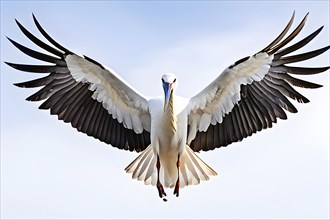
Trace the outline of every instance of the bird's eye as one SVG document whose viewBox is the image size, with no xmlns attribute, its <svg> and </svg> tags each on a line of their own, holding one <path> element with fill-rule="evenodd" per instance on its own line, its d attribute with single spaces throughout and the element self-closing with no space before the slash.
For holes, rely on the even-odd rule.
<svg viewBox="0 0 330 220">
<path fill-rule="evenodd" d="M 165 82 L 163 78 L 161 79 L 164 84 Z"/>
</svg>

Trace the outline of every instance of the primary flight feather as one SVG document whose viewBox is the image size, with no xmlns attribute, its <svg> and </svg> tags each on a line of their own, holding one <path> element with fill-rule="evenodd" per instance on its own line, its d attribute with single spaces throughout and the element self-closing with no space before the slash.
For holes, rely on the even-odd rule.
<svg viewBox="0 0 330 220">
<path fill-rule="evenodd" d="M 291 85 L 306 88 L 319 88 L 321 85 L 299 79 L 291 75 L 315 74 L 327 71 L 330 67 L 294 67 L 289 64 L 306 60 L 317 56 L 327 51 L 330 46 L 301 54 L 289 55 L 309 43 L 321 31 L 322 27 L 294 44 L 287 46 L 297 36 L 304 26 L 308 15 L 306 15 L 300 24 L 286 37 L 294 19 L 294 14 L 283 31 L 273 42 L 256 54 L 243 58 L 227 68 L 208 86 L 196 95 L 189 99 L 175 95 L 178 78 L 173 74 L 167 73 L 161 77 L 164 93 L 164 97 L 145 97 L 129 85 L 111 69 L 86 56 L 81 56 L 63 47 L 47 34 L 33 15 L 36 27 L 49 43 L 45 43 L 26 29 L 17 21 L 17 25 L 26 37 L 46 52 L 44 53 L 28 48 L 8 38 L 19 50 L 31 57 L 49 63 L 45 65 L 29 65 L 6 62 L 9 66 L 22 71 L 50 74 L 31 81 L 14 84 L 23 88 L 43 87 L 27 98 L 30 102 L 44 100 L 39 109 L 50 109 L 51 114 L 58 115 L 59 119 L 69 123 L 79 131 L 120 149 L 141 152 L 139 156 L 124 169 L 134 178 L 156 186 L 160 197 L 166 200 L 165 187 L 173 187 L 175 196 L 179 196 L 179 188 L 198 183 L 218 174 L 199 158 L 194 152 L 211 150 L 239 141 L 263 129 L 270 128 L 278 119 L 287 119 L 285 110 L 294 113 L 298 111 L 287 97 L 306 104 L 308 99 L 294 89 Z"/>
</svg>

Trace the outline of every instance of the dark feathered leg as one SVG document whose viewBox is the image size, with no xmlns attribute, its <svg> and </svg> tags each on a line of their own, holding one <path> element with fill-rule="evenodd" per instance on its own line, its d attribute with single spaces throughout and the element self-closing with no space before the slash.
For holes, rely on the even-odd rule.
<svg viewBox="0 0 330 220">
<path fill-rule="evenodd" d="M 180 156 L 178 156 L 177 165 L 178 176 L 175 187 L 174 192 L 174 193 L 178 198 L 179 194 L 180 182 L 179 174 L 180 162 Z"/>
<path fill-rule="evenodd" d="M 165 197 L 164 199 L 163 197 L 167 196 L 166 195 L 165 191 L 164 190 L 163 186 L 160 181 L 159 177 L 160 169 L 160 162 L 158 154 L 157 156 L 157 161 L 156 165 L 157 171 L 157 185 L 156 185 L 158 190 L 159 196 L 161 199 L 162 197 L 165 202 L 166 201 L 167 201 Z"/>
</svg>

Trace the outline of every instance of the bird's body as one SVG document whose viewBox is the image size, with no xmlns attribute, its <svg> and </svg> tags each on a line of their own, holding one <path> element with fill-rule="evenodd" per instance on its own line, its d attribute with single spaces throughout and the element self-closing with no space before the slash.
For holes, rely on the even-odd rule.
<svg viewBox="0 0 330 220">
<path fill-rule="evenodd" d="M 185 110 L 185 106 L 187 105 L 187 99 L 179 97 L 173 97 L 174 106 L 177 108 L 173 109 L 168 108 L 164 110 L 164 101 L 159 99 L 152 99 L 149 101 L 150 105 L 151 125 L 151 144 L 156 154 L 160 154 L 162 160 L 162 155 L 169 154 L 181 154 L 184 149 L 186 141 L 187 131 L 187 114 Z"/>
<path fill-rule="evenodd" d="M 137 158 L 125 169 L 134 178 L 156 186 L 162 199 L 166 196 L 164 187 L 174 187 L 174 195 L 179 196 L 179 188 L 189 185 L 198 184 L 203 180 L 208 180 L 210 176 L 216 175 L 216 172 L 200 159 L 194 152 L 213 150 L 244 139 L 264 129 L 271 128 L 278 119 L 288 119 L 285 110 L 296 114 L 297 110 L 287 97 L 302 103 L 308 103 L 308 99 L 295 90 L 292 86 L 307 88 L 319 88 L 321 85 L 299 79 L 292 76 L 316 74 L 327 71 L 330 67 L 297 67 L 286 65 L 310 59 L 328 51 L 330 45 L 313 51 L 294 55 L 288 55 L 302 48 L 321 32 L 322 27 L 301 40 L 288 47 L 288 43 L 296 37 L 304 26 L 307 19 L 307 15 L 289 36 L 285 37 L 293 22 L 294 14 L 286 27 L 278 37 L 266 47 L 260 51 L 237 61 L 228 67 L 211 83 L 199 93 L 188 99 L 176 95 L 177 77 L 173 74 L 163 74 L 162 79 L 164 97 L 145 97 L 124 81 L 111 69 L 86 56 L 76 54 L 60 45 L 46 33 L 33 15 L 34 22 L 41 34 L 49 41 L 49 45 L 33 35 L 18 22 L 19 27 L 26 37 L 48 53 L 42 53 L 26 47 L 8 38 L 11 43 L 28 56 L 49 63 L 45 65 L 33 65 L 6 63 L 16 69 L 29 72 L 50 73 L 46 76 L 31 81 L 14 84 L 23 88 L 43 87 L 38 91 L 26 99 L 30 101 L 46 100 L 40 105 L 39 109 L 50 109 L 50 113 L 57 115 L 60 120 L 69 123 L 79 131 L 120 149 L 141 152 Z"/>
<path fill-rule="evenodd" d="M 161 165 L 160 170 L 161 182 L 163 182 L 165 187 L 175 187 L 178 179 L 181 179 L 179 187 L 183 187 L 187 185 L 198 184 L 200 179 L 208 179 L 208 175 L 216 175 L 216 172 L 209 167 L 194 154 L 187 144 L 188 122 L 188 118 L 187 107 L 190 99 L 174 95 L 174 90 L 167 106 L 163 97 L 152 98 L 148 101 L 151 119 L 151 126 L 150 133 L 151 141 L 150 148 L 148 148 L 134 161 L 125 169 L 128 172 L 133 174 L 133 177 L 143 181 L 148 184 L 156 185 L 158 176 L 157 173 L 157 157 L 159 157 L 159 161 Z M 198 177 L 194 178 L 190 177 L 190 173 L 194 173 Z M 167 76 L 170 74 L 166 74 L 163 76 Z M 178 168 L 178 161 L 180 165 Z M 174 77 L 171 73 L 170 75 Z"/>
</svg>

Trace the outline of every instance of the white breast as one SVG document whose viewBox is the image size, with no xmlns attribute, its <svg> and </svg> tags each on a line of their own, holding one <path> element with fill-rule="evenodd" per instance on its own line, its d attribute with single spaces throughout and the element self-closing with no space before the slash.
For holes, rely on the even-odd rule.
<svg viewBox="0 0 330 220">
<path fill-rule="evenodd" d="M 151 144 L 158 154 L 160 147 L 163 150 L 171 150 L 179 151 L 179 148 L 183 148 L 186 142 L 187 132 L 187 122 L 188 118 L 185 109 L 188 103 L 188 99 L 182 98 L 184 97 L 175 96 L 174 101 L 174 111 L 176 119 L 177 130 L 174 134 L 170 132 L 171 124 L 170 119 L 166 117 L 166 113 L 164 111 L 164 103 L 163 98 L 160 97 L 149 100 L 149 108 L 151 116 Z"/>
</svg>

